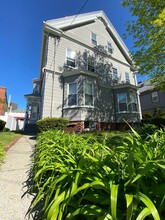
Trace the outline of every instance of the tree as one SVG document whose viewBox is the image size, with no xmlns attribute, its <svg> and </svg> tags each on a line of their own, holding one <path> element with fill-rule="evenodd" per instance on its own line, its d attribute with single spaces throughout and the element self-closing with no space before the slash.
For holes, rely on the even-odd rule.
<svg viewBox="0 0 165 220">
<path fill-rule="evenodd" d="M 134 42 L 134 51 L 132 51 L 132 56 L 135 63 L 135 68 L 137 68 L 139 73 L 143 75 L 145 74 L 150 75 L 155 86 L 161 89 L 165 89 L 165 1 L 161 0 L 123 0 L 122 4 L 126 7 L 128 7 L 131 13 L 134 18 L 133 20 L 128 22 L 127 29 L 128 34 L 133 36 Z"/>
</svg>

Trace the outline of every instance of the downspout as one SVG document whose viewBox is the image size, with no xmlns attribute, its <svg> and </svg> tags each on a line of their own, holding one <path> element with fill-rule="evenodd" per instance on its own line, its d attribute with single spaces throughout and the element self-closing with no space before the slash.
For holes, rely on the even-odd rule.
<svg viewBox="0 0 165 220">
<path fill-rule="evenodd" d="M 53 116 L 52 112 L 53 114 L 53 107 L 54 93 L 54 83 L 55 69 L 55 62 L 56 48 L 56 38 L 54 38 L 54 51 L 53 60 L 54 58 L 53 66 L 54 72 L 53 70 L 52 79 L 52 87 L 51 100 L 50 115 L 51 118 Z"/>
<path fill-rule="evenodd" d="M 53 64 L 54 68 L 53 66 L 54 71 L 53 69 L 52 82 L 52 88 L 51 101 L 50 116 L 51 118 L 53 115 L 53 107 L 54 93 L 54 84 L 55 70 L 55 66 L 56 62 L 55 64 L 56 59 L 55 61 L 56 57 L 57 47 L 57 45 L 58 47 L 57 42 L 59 42 L 60 38 L 58 38 L 54 37 L 54 53 L 53 57 L 54 61 Z"/>
</svg>

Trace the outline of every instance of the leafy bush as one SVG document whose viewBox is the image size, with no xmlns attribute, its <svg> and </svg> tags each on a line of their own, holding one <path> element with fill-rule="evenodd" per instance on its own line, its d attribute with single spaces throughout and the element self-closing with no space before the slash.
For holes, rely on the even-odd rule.
<svg viewBox="0 0 165 220">
<path fill-rule="evenodd" d="M 150 135 L 154 134 L 154 132 L 158 130 L 158 127 L 156 125 L 152 124 L 144 124 L 140 127 L 142 128 L 137 129 L 138 135 L 139 133 L 141 137 L 145 139 L 146 137 L 147 139 L 148 135 Z"/>
<path fill-rule="evenodd" d="M 159 127 L 160 128 L 165 126 L 165 112 L 161 111 L 159 108 L 155 107 L 154 113 L 153 115 L 148 111 L 143 114 L 142 125 L 147 124 L 153 124 Z"/>
<path fill-rule="evenodd" d="M 115 148 L 113 150 L 107 147 L 104 140 L 102 143 L 90 141 L 90 138 L 85 139 L 75 134 L 69 134 L 59 130 L 43 132 L 38 138 L 34 160 L 34 166 L 31 172 L 34 176 L 34 190 L 36 193 L 30 212 L 34 212 L 37 210 L 35 219 L 45 219 L 50 220 L 59 219 L 87 219 L 91 220 L 98 219 L 102 220 L 119 219 L 143 219 L 148 216 L 158 220 L 163 219 L 165 212 L 165 202 L 164 198 L 165 190 L 165 135 L 163 130 L 159 130 L 152 135 L 145 141 L 133 130 L 133 135 L 127 138 L 127 142 L 122 145 Z"/>
<path fill-rule="evenodd" d="M 37 123 L 37 129 L 39 133 L 40 133 L 44 131 L 52 130 L 57 129 L 62 129 L 66 128 L 67 124 L 68 124 L 68 120 L 63 118 L 43 118 L 45 119 L 38 120 Z"/>
<path fill-rule="evenodd" d="M 2 131 L 4 129 L 6 122 L 5 122 L 1 120 L 0 121 L 0 131 Z"/>
</svg>

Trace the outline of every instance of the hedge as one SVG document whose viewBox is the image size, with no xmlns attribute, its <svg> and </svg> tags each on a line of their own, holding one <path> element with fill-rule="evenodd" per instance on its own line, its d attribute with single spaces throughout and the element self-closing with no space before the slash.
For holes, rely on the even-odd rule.
<svg viewBox="0 0 165 220">
<path fill-rule="evenodd" d="M 42 133 L 40 132 L 51 130 L 58 129 L 62 130 L 66 128 L 67 126 L 69 121 L 67 119 L 61 118 L 43 118 L 45 119 L 38 120 L 37 123 L 37 129 L 38 133 Z"/>
<path fill-rule="evenodd" d="M 4 131 L 3 130 L 5 126 L 6 122 L 2 121 L 1 119 L 0 121 L 0 131 Z"/>
</svg>

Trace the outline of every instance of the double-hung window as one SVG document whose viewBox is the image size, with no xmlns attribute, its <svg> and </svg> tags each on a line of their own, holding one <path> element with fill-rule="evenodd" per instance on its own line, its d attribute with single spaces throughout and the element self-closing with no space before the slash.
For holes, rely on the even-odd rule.
<svg viewBox="0 0 165 220">
<path fill-rule="evenodd" d="M 107 49 L 108 53 L 112 54 L 113 52 L 113 48 L 111 43 L 109 42 L 107 42 Z"/>
<path fill-rule="evenodd" d="M 112 73 L 112 79 L 116 81 L 118 80 L 118 76 L 117 69 L 115 68 L 113 68 Z"/>
<path fill-rule="evenodd" d="M 94 57 L 89 55 L 88 58 L 88 70 L 92 72 L 95 72 L 95 58 Z"/>
<path fill-rule="evenodd" d="M 130 81 L 129 73 L 125 72 L 125 80 L 128 84 Z"/>
<path fill-rule="evenodd" d="M 91 83 L 87 83 L 86 81 L 85 86 L 85 105 L 89 106 L 93 106 L 93 85 Z"/>
<path fill-rule="evenodd" d="M 125 93 L 119 93 L 121 94 L 117 94 L 117 98 L 118 108 L 118 112 L 127 112 L 128 108 L 127 107 L 127 94 Z"/>
<path fill-rule="evenodd" d="M 68 106 L 73 106 L 77 105 L 77 83 L 72 83 L 68 84 Z"/>
<path fill-rule="evenodd" d="M 66 62 L 67 66 L 75 67 L 76 65 L 76 52 L 73 50 L 67 48 L 67 58 Z"/>
<path fill-rule="evenodd" d="M 158 92 L 156 91 L 151 93 L 152 101 L 153 102 L 158 102 L 159 100 Z"/>
<path fill-rule="evenodd" d="M 132 110 L 133 112 L 137 112 L 138 105 L 137 104 L 137 95 L 133 93 L 134 94 L 130 94 L 131 102 L 132 106 Z"/>
<path fill-rule="evenodd" d="M 91 43 L 96 46 L 97 46 L 97 35 L 96 34 L 92 32 L 91 35 Z"/>
</svg>

